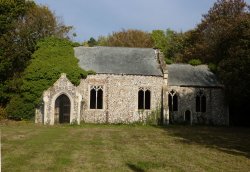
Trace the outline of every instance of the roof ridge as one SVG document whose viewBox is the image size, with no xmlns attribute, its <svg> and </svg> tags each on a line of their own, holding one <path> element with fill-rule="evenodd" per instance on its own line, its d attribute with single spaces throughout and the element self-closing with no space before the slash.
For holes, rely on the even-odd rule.
<svg viewBox="0 0 250 172">
<path fill-rule="evenodd" d="M 83 46 L 79 46 L 74 48 L 117 48 L 124 49 L 122 48 L 126 49 L 124 48 L 129 49 L 145 49 L 156 50 L 152 47 L 153 48 L 139 47 L 121 47 L 107 46 L 97 46 L 89 47 Z"/>
</svg>

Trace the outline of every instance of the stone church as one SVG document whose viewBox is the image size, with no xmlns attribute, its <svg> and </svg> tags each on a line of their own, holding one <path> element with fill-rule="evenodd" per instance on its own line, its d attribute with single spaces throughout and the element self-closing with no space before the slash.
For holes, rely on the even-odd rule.
<svg viewBox="0 0 250 172">
<path fill-rule="evenodd" d="M 61 123 L 122 123 L 145 122 L 147 118 L 157 113 L 158 121 L 164 124 L 175 123 L 200 124 L 221 125 L 229 125 L 229 118 L 228 107 L 225 103 L 223 85 L 221 85 L 214 74 L 210 71 L 206 65 L 194 66 L 187 64 L 176 64 L 166 65 L 163 56 L 158 50 L 147 48 L 98 47 L 74 47 L 75 57 L 79 59 L 79 66 L 85 70 L 92 70 L 97 73 L 94 75 L 88 75 L 86 79 L 81 80 L 80 85 L 76 86 L 70 82 L 65 74 L 61 74 L 61 77 L 47 90 L 43 94 L 43 102 L 40 108 L 36 109 L 35 121 L 38 123 L 50 124 L 51 125 Z"/>
</svg>

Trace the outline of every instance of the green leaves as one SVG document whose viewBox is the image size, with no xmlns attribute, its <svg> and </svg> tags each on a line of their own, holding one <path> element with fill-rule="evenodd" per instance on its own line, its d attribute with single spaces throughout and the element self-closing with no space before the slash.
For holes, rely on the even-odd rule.
<svg viewBox="0 0 250 172">
<path fill-rule="evenodd" d="M 193 59 L 191 60 L 187 63 L 193 66 L 201 65 L 202 64 L 201 60 L 197 59 Z"/>
<path fill-rule="evenodd" d="M 211 70 L 217 73 L 217 74 L 225 86 L 227 99 L 231 107 L 231 112 L 235 112 L 236 120 L 234 116 L 229 118 L 236 121 L 248 111 L 248 105 L 250 101 L 250 93 L 249 89 L 250 85 L 250 67 L 250 14 L 249 7 L 244 0 L 218 0 L 203 18 L 202 22 L 198 25 L 196 29 L 190 32 L 189 40 L 189 44 L 184 52 L 184 56 L 188 59 L 198 58 L 203 62 L 208 63 Z M 242 118 L 243 124 L 246 120 L 248 118 Z"/>
<path fill-rule="evenodd" d="M 104 36 L 99 37 L 97 44 L 100 45 L 115 47 L 132 47 L 149 48 L 153 48 L 153 41 L 151 37 L 150 33 L 145 32 L 140 30 L 129 29 L 127 30 L 123 29 L 122 31 L 114 32 L 110 35 L 107 37 L 102 37 Z"/>
<path fill-rule="evenodd" d="M 59 23 L 55 15 L 48 7 L 36 4 L 32 1 L 22 0 L 1 0 L 0 3 L 0 81 L 4 86 L 0 88 L 0 93 L 4 92 L 4 96 L 0 96 L 0 105 L 5 107 L 9 100 L 12 96 L 12 94 L 18 94 L 20 91 L 19 79 L 26 67 L 30 64 L 31 56 L 37 48 L 36 45 L 38 41 L 46 37 L 53 36 L 60 38 L 64 38 L 68 37 L 68 33 L 72 27 L 63 25 L 61 21 Z M 51 68 L 55 67 L 52 64 Z"/>
</svg>

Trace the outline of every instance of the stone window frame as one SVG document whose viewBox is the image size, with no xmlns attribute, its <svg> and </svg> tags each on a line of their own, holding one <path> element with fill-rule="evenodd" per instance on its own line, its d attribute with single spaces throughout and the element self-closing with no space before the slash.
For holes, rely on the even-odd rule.
<svg viewBox="0 0 250 172">
<path fill-rule="evenodd" d="M 207 97 L 205 93 L 205 90 L 203 89 L 199 89 L 196 94 L 195 99 L 196 112 L 198 112 L 205 113 L 207 110 Z M 199 104 L 199 108 L 198 109 L 197 104 Z M 204 103 L 205 100 L 205 105 Z M 203 99 L 204 98 L 206 99 Z"/>
<path fill-rule="evenodd" d="M 137 101 L 138 99 L 137 104 L 137 109 L 140 110 L 151 110 L 152 106 L 152 92 L 150 87 L 139 87 L 138 91 L 137 92 Z M 143 109 L 139 108 L 139 91 L 143 91 L 144 95 L 143 98 L 144 96 L 143 103 L 143 108 L 141 108 Z M 145 93 L 147 91 L 149 91 L 150 95 L 149 102 L 149 108 L 146 109 L 145 106 L 146 106 Z"/>
<path fill-rule="evenodd" d="M 179 108 L 179 95 L 177 91 L 173 89 L 170 89 L 172 90 L 168 92 L 168 101 L 169 111 L 172 112 L 178 112 Z M 176 107 L 174 104 L 174 99 L 175 95 L 177 99 L 176 103 L 177 101 Z M 169 103 L 170 105 L 169 100 L 169 96 L 171 96 L 171 109 L 169 105 Z M 174 108 L 175 107 L 177 108 Z"/>
<path fill-rule="evenodd" d="M 94 110 L 94 111 L 98 110 L 100 111 L 104 110 L 105 105 L 104 96 L 105 98 L 104 93 L 105 93 L 104 89 L 104 86 L 102 85 L 95 84 L 97 85 L 92 84 L 94 85 L 89 85 L 89 88 L 88 95 L 89 93 L 88 98 L 89 96 L 88 101 L 89 102 L 88 109 L 90 110 Z M 94 108 L 90 108 L 91 100 L 91 90 L 94 89 L 97 91 L 101 89 L 102 91 L 102 108 L 100 109 L 97 108 L 97 101 L 98 103 L 97 96 L 98 96 L 96 93 L 96 107 Z"/>
</svg>

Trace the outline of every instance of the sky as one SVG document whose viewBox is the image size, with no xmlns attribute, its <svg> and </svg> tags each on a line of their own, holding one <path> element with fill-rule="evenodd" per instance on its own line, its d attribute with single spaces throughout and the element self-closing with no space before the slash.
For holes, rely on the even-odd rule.
<svg viewBox="0 0 250 172">
<path fill-rule="evenodd" d="M 82 42 L 88 40 L 92 37 L 96 39 L 100 36 L 106 36 L 115 31 L 120 31 L 123 29 L 137 29 L 149 32 L 158 29 L 165 30 L 169 28 L 178 31 L 186 31 L 194 28 L 202 20 L 202 14 L 206 14 L 213 5 L 216 0 L 35 0 L 36 3 L 48 6 L 66 25 L 74 26 L 74 31 L 77 35 L 74 41 Z M 245 1 L 250 5 L 250 0 Z"/>
</svg>

